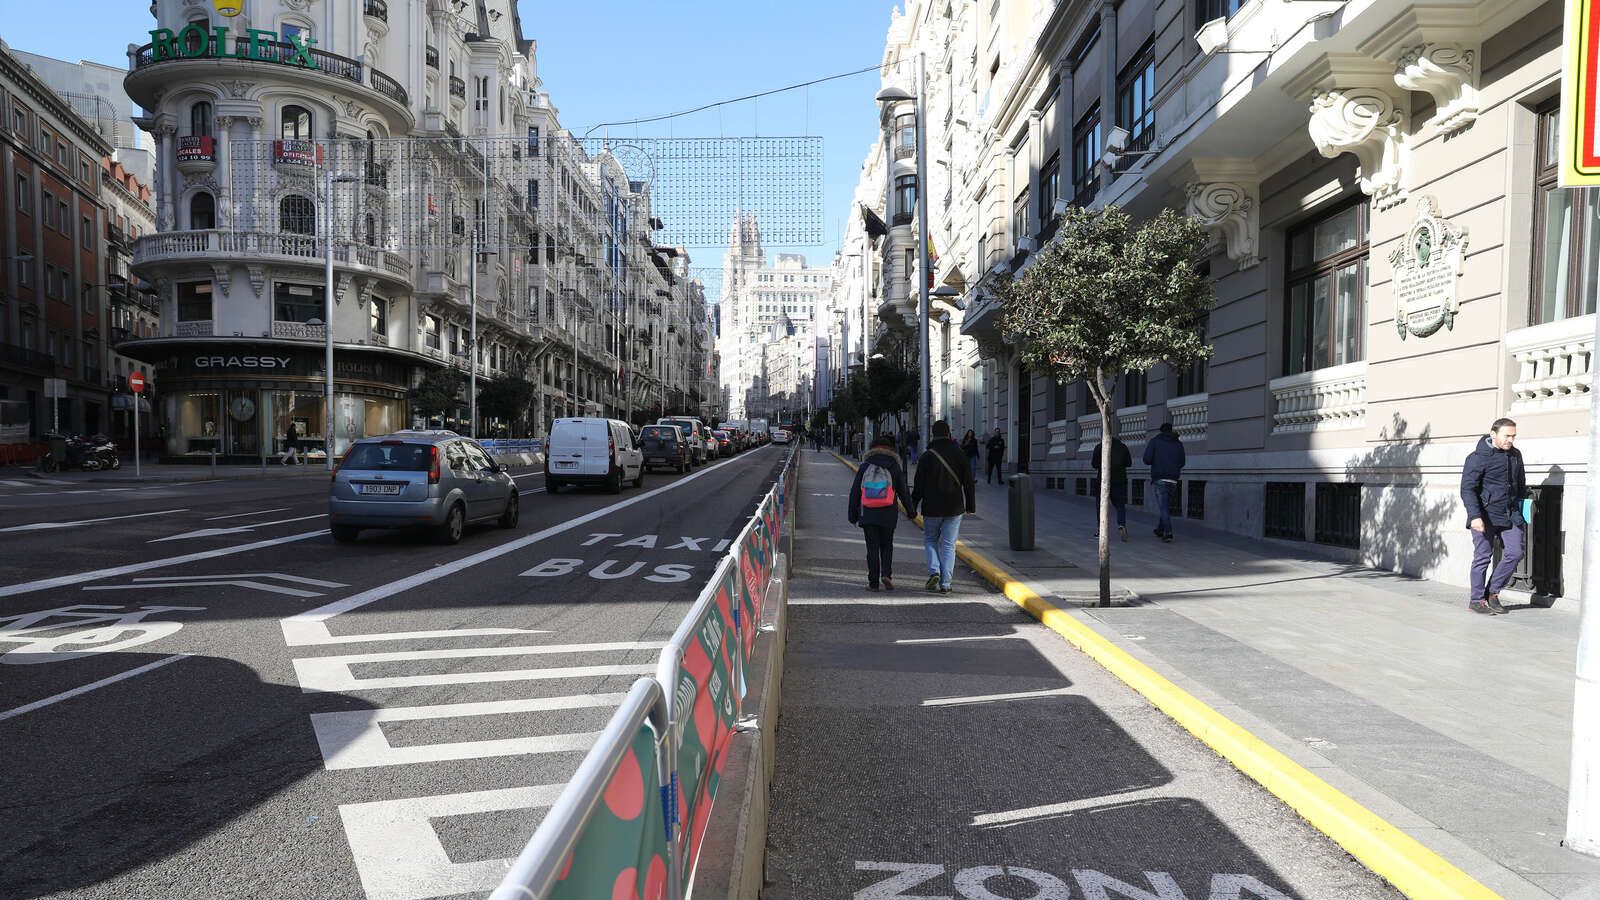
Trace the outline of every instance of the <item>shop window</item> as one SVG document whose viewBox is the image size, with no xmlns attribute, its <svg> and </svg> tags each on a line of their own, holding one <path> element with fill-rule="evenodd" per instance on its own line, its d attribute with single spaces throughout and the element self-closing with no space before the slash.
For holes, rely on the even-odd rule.
<svg viewBox="0 0 1600 900">
<path fill-rule="evenodd" d="M 1305 488 L 1302 482 L 1267 482 L 1265 486 L 1264 537 L 1305 541 Z"/>
<path fill-rule="evenodd" d="M 1362 487 L 1360 483 L 1318 483 L 1315 488 L 1315 526 L 1314 539 L 1316 543 L 1358 549 L 1361 545 L 1361 523 Z"/>
<path fill-rule="evenodd" d="M 189 226 L 191 230 L 202 230 L 215 228 L 215 204 L 213 196 L 209 193 L 201 191 L 191 197 L 189 208 Z"/>
<path fill-rule="evenodd" d="M 1117 89 L 1117 123 L 1128 132 L 1127 152 L 1147 151 L 1154 138 L 1154 108 L 1156 85 L 1154 41 L 1152 36 L 1119 75 Z"/>
<path fill-rule="evenodd" d="M 207 456 L 213 452 L 221 452 L 223 448 L 221 430 L 224 424 L 222 395 L 218 392 L 193 392 L 169 395 L 167 420 L 170 426 L 167 451 L 174 455 L 187 455 Z"/>
<path fill-rule="evenodd" d="M 1558 184 L 1560 110 L 1554 101 L 1539 113 L 1533 279 L 1529 324 L 1538 324 L 1595 313 L 1596 290 L 1600 288 L 1600 205 L 1591 189 L 1566 189 Z"/>
<path fill-rule="evenodd" d="M 298 195 L 289 195 L 280 200 L 280 231 L 284 233 L 310 236 L 316 233 L 316 213 L 314 204 L 309 198 Z"/>
<path fill-rule="evenodd" d="M 1097 194 L 1099 186 L 1098 172 L 1102 145 L 1099 104 L 1095 102 L 1074 127 L 1072 169 L 1074 197 L 1074 204 L 1081 207 L 1089 205 Z"/>
<path fill-rule="evenodd" d="M 212 105 L 205 101 L 195 102 L 191 108 L 190 129 L 190 136 L 213 136 L 213 118 Z"/>
<path fill-rule="evenodd" d="M 300 105 L 285 105 L 280 112 L 280 140 L 312 140 L 314 119 L 310 111 Z"/>
<path fill-rule="evenodd" d="M 1364 358 L 1363 333 L 1365 318 L 1365 269 L 1368 253 L 1368 206 L 1363 200 L 1338 209 L 1291 232 L 1288 238 L 1290 270 L 1286 295 L 1283 374 L 1287 375 L 1359 361 Z"/>
</svg>

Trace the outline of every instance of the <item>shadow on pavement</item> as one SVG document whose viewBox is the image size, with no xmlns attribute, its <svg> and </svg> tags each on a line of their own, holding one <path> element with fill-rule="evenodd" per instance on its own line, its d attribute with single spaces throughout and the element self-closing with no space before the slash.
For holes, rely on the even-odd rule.
<svg viewBox="0 0 1600 900">
<path fill-rule="evenodd" d="M 0 898 L 28 900 L 96 885 L 179 852 L 217 832 L 323 765 L 313 741 L 285 742 L 282 736 L 306 730 L 303 696 L 298 688 L 261 682 L 252 668 L 231 660 L 194 655 L 127 680 L 0 722 L 0 740 L 7 770 L 5 799 L 0 804 Z M 110 653 L 124 672 L 164 658 L 159 655 Z M 370 703 L 336 694 L 348 709 L 370 708 Z M 0 669 L 0 675 L 18 676 L 10 666 Z"/>
</svg>

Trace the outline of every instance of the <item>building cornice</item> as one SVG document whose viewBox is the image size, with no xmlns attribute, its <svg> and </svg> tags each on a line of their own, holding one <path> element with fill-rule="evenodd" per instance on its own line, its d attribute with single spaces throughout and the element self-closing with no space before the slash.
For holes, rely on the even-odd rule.
<svg viewBox="0 0 1600 900">
<path fill-rule="evenodd" d="M 68 106 L 57 93 L 35 75 L 32 69 L 13 56 L 6 47 L 0 47 L 0 75 L 17 85 L 38 103 L 48 108 L 52 116 L 74 132 L 79 139 L 88 144 L 96 156 L 104 157 L 110 154 L 113 148 L 90 124 Z"/>
</svg>

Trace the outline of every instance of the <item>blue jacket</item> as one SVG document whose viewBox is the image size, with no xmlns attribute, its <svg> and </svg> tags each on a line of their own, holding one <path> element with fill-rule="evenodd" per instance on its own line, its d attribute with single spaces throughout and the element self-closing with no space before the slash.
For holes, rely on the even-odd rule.
<svg viewBox="0 0 1600 900">
<path fill-rule="evenodd" d="M 1485 436 L 1464 463 L 1460 490 L 1469 526 L 1472 519 L 1481 517 L 1487 525 L 1506 527 L 1525 524 L 1521 510 L 1521 500 L 1528 496 L 1525 471 L 1521 454 L 1518 449 L 1502 450 L 1495 448 L 1490 438 Z"/>
<path fill-rule="evenodd" d="M 1150 476 L 1152 480 L 1179 480 L 1186 461 L 1186 454 L 1182 443 L 1174 432 L 1158 432 L 1147 444 L 1143 454 L 1143 462 L 1150 466 Z"/>
</svg>

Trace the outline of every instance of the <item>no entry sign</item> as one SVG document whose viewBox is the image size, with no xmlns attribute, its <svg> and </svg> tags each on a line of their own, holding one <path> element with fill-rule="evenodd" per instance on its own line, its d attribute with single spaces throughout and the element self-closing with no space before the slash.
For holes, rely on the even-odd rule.
<svg viewBox="0 0 1600 900">
<path fill-rule="evenodd" d="M 142 373 L 138 372 L 132 372 L 128 377 L 128 384 L 129 388 L 133 393 L 138 394 L 142 393 L 145 387 L 146 381 Z"/>
</svg>

